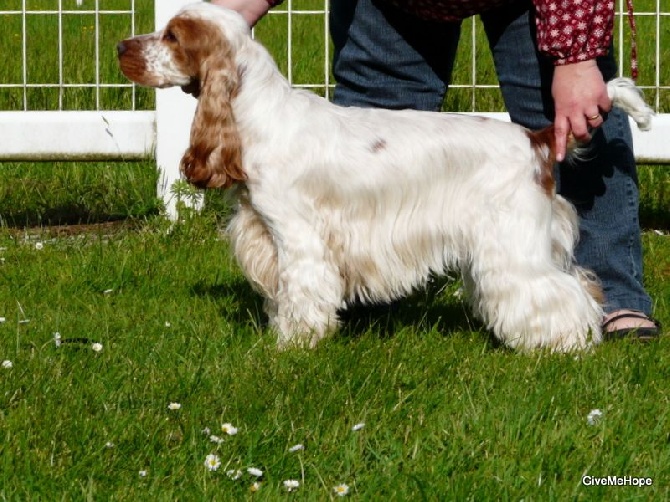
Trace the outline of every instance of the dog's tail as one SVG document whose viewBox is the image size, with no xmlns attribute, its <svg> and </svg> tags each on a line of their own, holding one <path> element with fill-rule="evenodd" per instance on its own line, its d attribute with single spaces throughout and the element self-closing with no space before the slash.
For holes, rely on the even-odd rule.
<svg viewBox="0 0 670 502">
<path fill-rule="evenodd" d="M 622 109 L 634 120 L 641 131 L 647 131 L 651 129 L 651 122 L 654 112 L 645 102 L 641 91 L 630 78 L 621 77 L 612 80 L 607 83 L 607 87 L 608 95 L 612 102 L 612 105 Z"/>
</svg>

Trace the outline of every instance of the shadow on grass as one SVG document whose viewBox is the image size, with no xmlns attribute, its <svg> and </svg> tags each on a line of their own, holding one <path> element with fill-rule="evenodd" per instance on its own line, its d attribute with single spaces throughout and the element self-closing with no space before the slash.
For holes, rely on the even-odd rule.
<svg viewBox="0 0 670 502">
<path fill-rule="evenodd" d="M 472 315 L 468 306 L 460 301 L 447 301 L 441 292 L 443 283 L 438 282 L 407 297 L 385 304 L 367 304 L 355 303 L 338 312 L 342 325 L 338 333 L 339 337 L 355 339 L 365 333 L 374 332 L 382 338 L 389 338 L 399 331 L 408 328 L 419 330 L 436 330 L 447 336 L 457 333 L 470 332 L 486 332 L 485 328 Z M 250 313 L 255 325 L 267 327 L 267 318 L 263 311 L 263 299 L 244 279 L 235 277 L 232 281 L 213 285 L 198 281 L 191 289 L 195 296 L 212 298 L 220 304 L 221 315 L 236 322 L 248 322 Z M 495 345 L 493 337 L 485 335 L 491 342 Z"/>
</svg>

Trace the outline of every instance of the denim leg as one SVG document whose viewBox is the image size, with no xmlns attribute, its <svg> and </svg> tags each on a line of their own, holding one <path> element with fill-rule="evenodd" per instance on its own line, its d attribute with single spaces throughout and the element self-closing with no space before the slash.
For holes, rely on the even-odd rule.
<svg viewBox="0 0 670 502">
<path fill-rule="evenodd" d="M 621 110 L 614 109 L 608 116 L 603 125 L 594 135 L 588 160 L 572 165 L 560 165 L 557 170 L 558 191 L 575 205 L 580 217 L 580 241 L 576 249 L 577 262 L 594 271 L 602 282 L 606 298 L 605 312 L 610 312 L 625 308 L 641 310 L 647 314 L 651 313 L 651 301 L 643 286 L 642 269 L 642 251 L 638 212 L 639 196 L 631 133 L 627 117 Z M 482 17 L 493 55 L 505 103 L 513 121 L 530 128 L 537 129 L 550 124 L 554 115 L 551 93 L 552 64 L 541 56 L 536 49 L 534 15 L 528 3 L 520 2 L 516 9 L 497 10 Z M 616 75 L 616 65 L 612 52 L 607 56 L 600 58 L 597 63 L 607 81 Z"/>
<path fill-rule="evenodd" d="M 337 104 L 347 106 L 381 107 L 392 109 L 415 109 L 436 111 L 440 109 L 452 71 L 460 30 L 460 23 L 448 24 L 422 21 L 376 0 L 335 0 L 331 3 L 330 22 L 331 35 L 334 43 L 333 71 L 336 83 L 333 101 Z"/>
</svg>

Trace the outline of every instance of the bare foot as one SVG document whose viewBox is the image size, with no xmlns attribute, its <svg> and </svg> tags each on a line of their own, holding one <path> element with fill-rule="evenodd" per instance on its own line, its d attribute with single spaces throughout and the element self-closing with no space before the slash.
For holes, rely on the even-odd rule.
<svg viewBox="0 0 670 502">
<path fill-rule="evenodd" d="M 628 309 L 621 309 L 610 313 L 605 316 L 603 323 L 606 332 L 612 332 L 624 329 L 647 328 L 653 328 L 657 325 L 642 312 Z M 616 317 L 620 317 L 619 319 L 613 320 Z"/>
</svg>

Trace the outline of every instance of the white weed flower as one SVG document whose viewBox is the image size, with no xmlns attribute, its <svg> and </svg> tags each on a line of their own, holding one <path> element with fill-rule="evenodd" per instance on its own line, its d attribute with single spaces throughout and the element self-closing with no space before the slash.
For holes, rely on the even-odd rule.
<svg viewBox="0 0 670 502">
<path fill-rule="evenodd" d="M 210 454 L 206 456 L 205 462 L 205 466 L 211 471 L 216 471 L 219 467 L 221 464 L 220 460 L 218 456 L 213 454 Z"/>
<path fill-rule="evenodd" d="M 241 470 L 230 470 L 226 471 L 227 478 L 228 477 L 233 480 L 238 480 L 242 475 L 243 474 Z"/>
<path fill-rule="evenodd" d="M 53 335 L 54 341 L 56 348 L 59 348 L 61 345 L 61 335 L 59 332 L 55 332 Z"/>
<path fill-rule="evenodd" d="M 303 450 L 305 448 L 303 444 L 296 444 L 288 449 L 289 452 L 295 452 Z"/>
<path fill-rule="evenodd" d="M 261 483 L 257 481 L 250 486 L 250 490 L 251 492 L 255 492 L 259 491 L 261 487 Z"/>
<path fill-rule="evenodd" d="M 210 435 L 209 438 L 210 442 L 218 444 L 222 444 L 224 441 L 224 439 L 218 436 L 214 435 Z"/>
<path fill-rule="evenodd" d="M 362 422 L 354 425 L 351 430 L 354 431 L 358 431 L 364 428 L 365 424 L 366 423 Z"/>
<path fill-rule="evenodd" d="M 101 343 L 97 342 L 96 342 L 91 345 L 91 348 L 94 352 L 98 353 L 102 351 L 103 350 L 103 346 Z"/>
<path fill-rule="evenodd" d="M 601 419 L 603 415 L 602 411 L 599 409 L 592 409 L 587 416 L 587 423 L 590 425 L 596 425 Z"/>
<path fill-rule="evenodd" d="M 2 323 L 6 322 L 6 318 L 4 317 L 0 317 L 0 323 Z"/>
<path fill-rule="evenodd" d="M 108 441 L 105 445 L 106 448 L 113 448 L 115 446 L 114 443 Z"/>
<path fill-rule="evenodd" d="M 138 474 L 139 474 L 140 477 L 146 477 L 147 475 L 147 471 L 145 470 L 140 470 Z"/>
<path fill-rule="evenodd" d="M 166 328 L 170 328 L 171 327 L 171 323 L 167 321 L 164 324 L 164 325 Z"/>
<path fill-rule="evenodd" d="M 221 425 L 221 430 L 228 435 L 236 435 L 238 431 L 238 429 L 231 424 L 229 423 L 225 423 Z"/>
<path fill-rule="evenodd" d="M 42 250 L 44 246 L 42 242 L 37 242 L 35 245 L 35 249 L 38 250 Z"/>
<path fill-rule="evenodd" d="M 210 435 L 211 433 L 211 432 L 210 428 L 206 427 L 202 429 L 201 432 L 204 435 Z"/>
<path fill-rule="evenodd" d="M 339 484 L 333 488 L 333 492 L 334 491 L 336 495 L 341 497 L 346 496 L 349 492 L 349 486 L 345 484 Z"/>
<path fill-rule="evenodd" d="M 298 480 L 286 480 L 282 482 L 287 491 L 291 492 L 299 488 L 300 484 Z"/>
<path fill-rule="evenodd" d="M 181 404 L 176 402 L 171 402 L 170 404 L 169 402 L 168 409 L 171 410 L 177 410 L 181 409 Z"/>
<path fill-rule="evenodd" d="M 251 475 L 257 477 L 262 477 L 263 475 L 263 471 L 257 468 L 251 467 L 247 469 L 247 472 Z"/>
<path fill-rule="evenodd" d="M 14 366 L 13 365 L 12 361 L 8 360 L 4 360 L 1 364 L 2 368 L 6 369 L 10 369 Z"/>
</svg>

